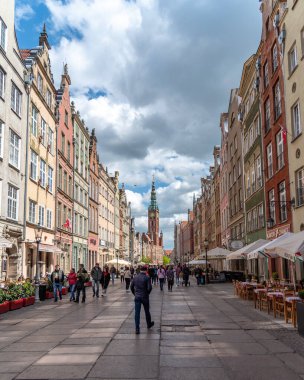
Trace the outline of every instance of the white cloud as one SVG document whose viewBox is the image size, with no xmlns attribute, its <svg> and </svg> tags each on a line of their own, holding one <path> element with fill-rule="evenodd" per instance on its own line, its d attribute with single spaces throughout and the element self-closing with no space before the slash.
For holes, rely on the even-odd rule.
<svg viewBox="0 0 304 380">
<path fill-rule="evenodd" d="M 21 28 L 20 26 L 22 21 L 31 19 L 34 15 L 35 13 L 32 7 L 28 4 L 22 4 L 18 3 L 15 10 L 15 23 L 16 29 L 20 30 Z"/>
<path fill-rule="evenodd" d="M 144 193 L 128 191 L 127 196 L 132 202 L 137 228 L 147 229 L 146 213 L 150 193 L 146 191 L 153 173 L 162 184 L 158 191 L 158 197 L 166 246 L 172 245 L 174 219 L 186 217 L 185 213 L 192 204 L 193 193 L 199 193 L 200 177 L 206 173 L 212 156 L 213 145 L 219 144 L 219 113 L 226 111 L 230 89 L 238 86 L 243 62 L 257 49 L 260 35 L 260 16 L 256 0 L 229 0 L 229 6 L 224 2 L 202 0 L 194 1 L 177 0 L 173 1 L 149 0 L 126 1 L 122 0 L 46 0 L 53 23 L 48 32 L 54 36 L 63 35 L 51 51 L 55 79 L 59 80 L 63 62 L 68 62 L 72 84 L 73 98 L 88 127 L 96 129 L 101 159 L 112 171 L 119 169 L 123 183 L 145 187 Z M 93 98 L 88 94 L 89 90 L 97 95 Z M 104 92 L 107 96 L 100 96 L 100 92 Z"/>
</svg>

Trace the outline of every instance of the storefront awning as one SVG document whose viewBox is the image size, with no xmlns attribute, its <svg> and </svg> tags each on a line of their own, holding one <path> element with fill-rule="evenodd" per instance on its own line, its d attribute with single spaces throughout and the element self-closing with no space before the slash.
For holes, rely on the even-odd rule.
<svg viewBox="0 0 304 380">
<path fill-rule="evenodd" d="M 12 247 L 12 243 L 10 241 L 3 237 L 0 237 L 0 248 L 10 248 Z"/>
</svg>

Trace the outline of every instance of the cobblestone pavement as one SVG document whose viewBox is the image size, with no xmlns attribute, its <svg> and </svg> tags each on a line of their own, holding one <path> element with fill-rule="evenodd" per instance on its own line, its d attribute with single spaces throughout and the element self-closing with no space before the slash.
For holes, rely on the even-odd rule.
<svg viewBox="0 0 304 380">
<path fill-rule="evenodd" d="M 133 307 L 133 297 L 118 284 L 110 288 L 107 298 L 93 299 L 89 288 L 87 303 L 78 305 L 70 302 L 66 299 L 56 304 L 50 300 L 3 315 L 0 320 L 0 380 L 23 379 L 172 379 L 208 379 L 285 380 L 304 379 L 304 341 L 291 326 L 287 326 L 280 320 L 273 321 L 266 313 L 254 310 L 252 302 L 242 301 L 234 296 L 231 284 L 215 284 L 202 287 L 174 287 L 173 293 L 161 292 L 158 287 L 154 288 L 151 297 L 151 310 L 155 325 L 152 331 L 147 331 L 142 314 L 142 327 L 140 336 L 134 334 Z"/>
</svg>

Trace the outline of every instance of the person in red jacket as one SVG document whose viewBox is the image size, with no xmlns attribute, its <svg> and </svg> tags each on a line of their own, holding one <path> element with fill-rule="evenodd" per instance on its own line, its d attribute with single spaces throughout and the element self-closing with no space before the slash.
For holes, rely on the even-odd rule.
<svg viewBox="0 0 304 380">
<path fill-rule="evenodd" d="M 70 302 L 73 301 L 75 301 L 75 290 L 77 279 L 77 275 L 74 268 L 73 267 L 67 277 L 69 285 L 70 291 Z"/>
</svg>

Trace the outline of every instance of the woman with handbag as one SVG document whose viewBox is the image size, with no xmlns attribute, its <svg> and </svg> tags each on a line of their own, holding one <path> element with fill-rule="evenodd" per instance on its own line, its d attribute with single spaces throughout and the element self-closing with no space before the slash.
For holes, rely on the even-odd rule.
<svg viewBox="0 0 304 380">
<path fill-rule="evenodd" d="M 77 275 L 74 268 L 71 268 L 70 272 L 67 277 L 68 283 L 69 283 L 70 297 L 70 302 L 73 301 L 75 301 L 75 290 L 77 279 Z"/>
</svg>

